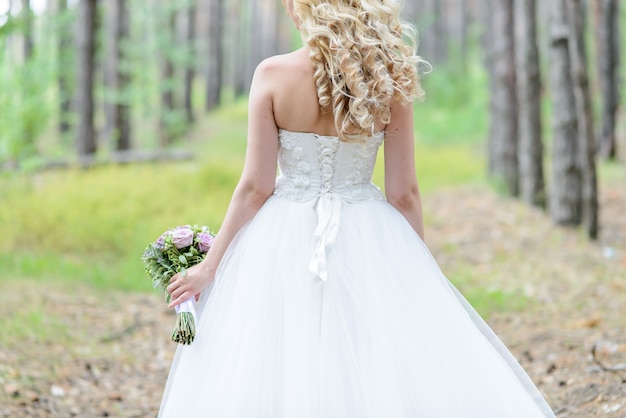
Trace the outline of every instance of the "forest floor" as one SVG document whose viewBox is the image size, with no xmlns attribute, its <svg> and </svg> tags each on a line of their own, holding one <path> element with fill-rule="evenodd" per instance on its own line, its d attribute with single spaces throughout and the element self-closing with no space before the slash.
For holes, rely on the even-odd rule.
<svg viewBox="0 0 626 418">
<path fill-rule="evenodd" d="M 506 343 L 540 388 L 559 417 L 626 417 L 626 244 L 626 189 L 617 182 L 602 185 L 601 194 L 601 239 L 595 243 L 589 242 L 580 231 L 555 227 L 543 213 L 481 187 L 462 187 L 428 195 L 424 200 L 427 220 L 427 243 L 443 269 L 461 290 L 486 308 L 488 322 Z M 174 318 L 157 294 L 96 293 L 91 288 L 77 288 L 70 291 L 66 287 L 24 281 L 18 284 L 0 283 L 3 302 L 0 306 L 0 319 L 12 315 L 16 318 L 13 337 L 0 342 L 0 417 L 155 417 L 175 345 L 168 340 Z M 39 328 L 36 336 L 20 330 L 20 321 Z M 499 303 L 491 307 L 490 296 Z"/>
</svg>

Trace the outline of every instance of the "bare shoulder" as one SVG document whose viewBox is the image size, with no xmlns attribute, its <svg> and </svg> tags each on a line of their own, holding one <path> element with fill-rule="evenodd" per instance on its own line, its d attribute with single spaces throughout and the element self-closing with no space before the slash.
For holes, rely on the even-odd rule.
<svg viewBox="0 0 626 418">
<path fill-rule="evenodd" d="M 303 48 L 288 54 L 274 56 L 265 60 L 258 66 L 255 83 L 262 85 L 262 89 L 271 97 L 272 109 L 276 125 L 280 128 L 295 131 L 326 132 L 332 132 L 334 125 L 326 120 L 333 115 L 320 115 L 317 92 L 314 77 L 314 68 L 309 57 L 307 49 Z"/>
<path fill-rule="evenodd" d="M 290 53 L 272 56 L 263 60 L 257 67 L 255 73 L 255 78 L 260 78 L 266 81 L 276 80 L 281 82 L 281 85 L 292 80 L 297 80 L 310 69 L 311 65 L 305 50 L 301 49 Z"/>
</svg>

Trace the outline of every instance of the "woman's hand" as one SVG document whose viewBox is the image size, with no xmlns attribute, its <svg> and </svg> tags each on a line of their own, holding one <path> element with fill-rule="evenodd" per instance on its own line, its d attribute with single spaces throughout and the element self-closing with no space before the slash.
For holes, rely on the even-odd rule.
<svg viewBox="0 0 626 418">
<path fill-rule="evenodd" d="M 194 296 L 196 297 L 196 302 L 199 298 L 200 292 L 206 288 L 214 279 L 214 274 L 204 269 L 203 262 L 187 269 L 184 276 L 180 273 L 175 274 L 170 280 L 170 283 L 166 289 L 170 296 L 170 303 L 167 308 L 172 308 L 181 303 Z"/>
</svg>

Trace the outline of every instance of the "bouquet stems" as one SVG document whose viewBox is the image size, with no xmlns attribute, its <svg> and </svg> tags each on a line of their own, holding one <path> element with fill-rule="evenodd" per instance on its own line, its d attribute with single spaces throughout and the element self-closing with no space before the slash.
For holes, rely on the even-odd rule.
<svg viewBox="0 0 626 418">
<path fill-rule="evenodd" d="M 172 341 L 185 345 L 190 345 L 194 340 L 196 331 L 195 327 L 196 317 L 195 310 L 193 304 L 193 297 L 176 306 L 175 309 L 177 313 L 177 321 L 171 337 Z"/>
</svg>

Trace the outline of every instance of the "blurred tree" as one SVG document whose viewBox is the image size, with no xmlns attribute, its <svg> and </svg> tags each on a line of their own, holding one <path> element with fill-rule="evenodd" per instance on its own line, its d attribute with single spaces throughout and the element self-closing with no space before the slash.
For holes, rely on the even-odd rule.
<svg viewBox="0 0 626 418">
<path fill-rule="evenodd" d="M 571 67 L 575 99 L 578 130 L 578 159 L 581 171 L 582 190 L 580 203 L 583 223 L 589 237 L 593 239 L 597 238 L 598 232 L 598 207 L 597 184 L 595 161 L 595 147 L 593 123 L 592 105 L 587 72 L 587 56 L 585 44 L 586 11 L 582 4 L 581 0 L 567 0 L 567 14 L 570 31 L 569 36 L 569 51 L 571 59 Z"/>
<path fill-rule="evenodd" d="M 224 75 L 223 70 L 225 65 L 224 46 L 224 33 L 225 7 L 224 0 L 208 0 L 209 14 L 209 33 L 208 64 L 206 89 L 206 110 L 210 110 L 221 104 L 221 94 L 224 82 Z M 230 53 L 240 55 L 238 48 Z M 238 31 L 232 32 L 234 36 L 241 36 Z M 242 67 L 244 63 L 239 63 Z"/>
<path fill-rule="evenodd" d="M 437 66 L 443 66 L 447 57 L 448 38 L 446 28 L 444 24 L 444 15 L 445 7 L 440 0 L 419 0 L 418 13 L 421 15 L 418 22 L 422 35 L 421 39 L 422 53 L 425 57 Z"/>
<path fill-rule="evenodd" d="M 96 136 L 94 124 L 94 95 L 95 87 L 94 82 L 95 62 L 97 22 L 97 0 L 80 0 L 78 22 L 78 63 L 77 106 L 78 125 L 77 130 L 77 153 L 82 156 L 94 154 L 97 150 Z"/>
<path fill-rule="evenodd" d="M 248 37 L 248 46 L 244 62 L 245 67 L 245 93 L 249 92 L 252 78 L 257 65 L 262 59 L 264 23 L 260 17 L 261 7 L 258 0 L 246 0 L 244 3 L 248 9 L 249 29 L 246 34 Z"/>
<path fill-rule="evenodd" d="M 492 76 L 491 104 L 489 147 L 489 174 L 499 181 L 503 181 L 507 191 L 510 195 L 515 196 L 519 195 L 519 181 L 517 147 L 518 139 L 518 123 L 517 119 L 518 103 L 516 90 L 513 0 L 497 0 L 491 2 L 491 29 L 492 37 L 491 46 Z"/>
<path fill-rule="evenodd" d="M 431 0 L 433 23 L 433 42 L 434 40 L 433 54 L 435 62 L 442 66 L 444 66 L 447 60 L 448 54 L 448 38 L 445 23 L 446 22 L 445 5 L 441 0 Z"/>
<path fill-rule="evenodd" d="M 552 219 L 558 224 L 567 225 L 578 225 L 581 221 L 582 184 L 578 148 L 578 130 L 576 108 L 571 68 L 569 27 L 567 23 L 566 2 L 572 0 L 553 0 L 550 17 L 550 81 L 552 93 L 553 163 L 553 183 L 550 199 L 550 211 Z"/>
<path fill-rule="evenodd" d="M 293 24 L 290 20 L 280 17 L 286 15 L 282 5 L 273 0 L 239 0 L 237 3 L 233 2 L 233 15 L 236 21 L 228 25 L 234 30 L 230 33 L 234 38 L 228 42 L 234 49 L 229 55 L 228 65 L 233 73 L 234 94 L 238 96 L 248 92 L 254 71 L 260 62 L 267 57 L 288 51 L 291 47 L 290 37 L 291 31 L 280 29 Z"/>
<path fill-rule="evenodd" d="M 451 42 L 448 48 L 452 50 L 455 60 L 453 63 L 461 66 L 458 70 L 464 73 L 467 69 L 468 24 L 469 18 L 469 9 L 471 6 L 470 2 L 466 0 L 462 1 L 458 1 L 448 0 L 448 6 L 447 10 L 448 18 L 448 30 Z"/>
<path fill-rule="evenodd" d="M 239 96 L 245 93 L 246 89 L 247 68 L 248 66 L 246 63 L 249 57 L 248 51 L 250 47 L 248 32 L 250 29 L 252 19 L 249 6 L 250 0 L 236 0 L 236 4 L 233 4 L 233 23 L 234 51 L 230 54 L 232 57 L 231 66 L 234 70 L 235 75 L 234 82 L 234 90 L 235 96 Z"/>
<path fill-rule="evenodd" d="M 496 88 L 496 85 L 494 73 L 494 63 L 492 57 L 493 52 L 494 54 L 493 39 L 492 9 L 491 4 L 492 0 L 481 0 L 480 2 L 479 13 L 482 30 L 480 38 L 481 49 L 483 52 L 483 64 L 488 75 L 488 89 L 490 96 Z M 492 170 L 493 160 L 492 150 L 490 146 L 488 149 L 488 164 L 489 173 Z M 489 103 L 489 115 L 494 115 L 497 111 L 495 108 L 495 102 L 492 98 Z"/>
<path fill-rule="evenodd" d="M 161 2 L 161 16 L 163 24 L 161 30 L 165 32 L 160 34 L 165 38 L 161 47 L 161 78 L 160 82 L 161 98 L 159 142 L 162 147 L 168 146 L 171 142 L 173 138 L 173 125 L 172 120 L 175 114 L 174 91 L 174 85 L 173 81 L 174 73 L 174 64 L 172 58 L 173 51 L 171 50 L 173 46 L 171 40 L 175 32 L 176 18 L 176 9 L 167 2 Z"/>
<path fill-rule="evenodd" d="M 403 18 L 414 25 L 418 23 L 418 19 L 422 13 L 420 1 L 418 0 L 406 0 L 403 4 L 402 14 Z"/>
<path fill-rule="evenodd" d="M 131 149 L 131 110 L 128 97 L 128 87 L 130 82 L 128 64 L 124 64 L 124 44 L 128 42 L 130 25 L 130 13 L 127 0 L 112 0 L 107 3 L 107 26 L 106 30 L 107 42 L 107 48 L 105 68 L 105 84 L 108 89 L 108 99 L 105 106 L 106 120 L 106 132 L 110 142 L 119 151 Z"/>
<path fill-rule="evenodd" d="M 515 0 L 515 19 L 516 37 L 515 41 L 517 90 L 519 109 L 518 117 L 519 129 L 519 152 L 520 194 L 522 199 L 529 204 L 540 207 L 545 207 L 545 194 L 543 170 L 543 150 L 541 122 L 541 84 L 539 54 L 537 45 L 536 8 L 536 0 Z"/>
<path fill-rule="evenodd" d="M 188 59 L 184 71 L 184 97 L 183 99 L 185 110 L 186 119 L 188 124 L 192 124 L 194 121 L 193 102 L 193 83 L 195 76 L 195 59 Z M 185 12 L 185 40 L 191 56 L 195 56 L 196 28 L 196 17 L 197 5 L 195 0 L 191 0 L 186 7 Z"/>
<path fill-rule="evenodd" d="M 278 15 L 278 20 L 277 22 L 278 30 L 276 35 L 277 39 L 278 49 L 278 53 L 286 53 L 292 51 L 293 45 L 292 46 L 293 36 L 294 32 L 293 32 L 292 28 L 295 28 L 294 23 L 287 14 L 281 2 L 276 2 L 278 9 L 277 13 Z"/>
<path fill-rule="evenodd" d="M 23 150 L 22 156 L 28 156 L 36 154 L 35 132 L 38 121 L 36 119 L 36 112 L 31 112 L 29 108 L 32 108 L 30 100 L 36 95 L 36 83 L 31 79 L 32 73 L 30 66 L 32 66 L 33 50 L 33 15 L 30 3 L 30 0 L 21 0 L 21 20 L 23 36 L 23 67 L 20 74 L 21 105 L 23 109 L 22 117 L 19 123 L 23 124 L 21 149 Z"/>
<path fill-rule="evenodd" d="M 602 120 L 599 138 L 599 153 L 603 158 L 616 159 L 616 118 L 620 100 L 619 94 L 620 76 L 619 72 L 620 64 L 620 17 L 619 8 L 620 4 L 618 0 L 594 0 L 594 4 L 597 15 L 596 23 L 598 76 L 601 94 L 602 112 Z"/>
<path fill-rule="evenodd" d="M 282 3 L 274 0 L 261 0 L 261 22 L 263 22 L 263 38 L 261 46 L 261 55 L 259 61 L 263 59 L 277 54 L 281 52 L 279 46 L 279 14 L 283 9 Z"/>
<path fill-rule="evenodd" d="M 57 6 L 58 10 L 57 40 L 57 80 L 59 95 L 59 131 L 62 136 L 66 135 L 70 129 L 69 121 L 68 121 L 71 108 L 71 99 L 72 95 L 71 88 L 71 67 L 69 63 L 72 53 L 71 49 L 72 43 L 71 25 L 67 21 L 66 17 L 67 11 L 67 0 L 58 0 Z"/>
<path fill-rule="evenodd" d="M 24 42 L 23 45 L 24 57 L 24 61 L 28 61 L 32 57 L 33 49 L 33 20 L 32 11 L 30 3 L 30 0 L 21 0 L 21 10 L 23 29 Z"/>
</svg>

